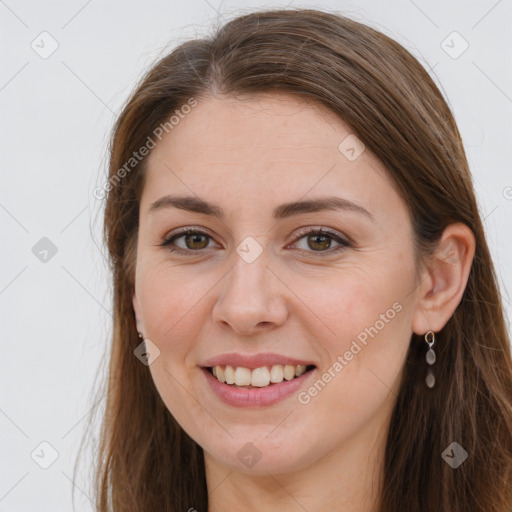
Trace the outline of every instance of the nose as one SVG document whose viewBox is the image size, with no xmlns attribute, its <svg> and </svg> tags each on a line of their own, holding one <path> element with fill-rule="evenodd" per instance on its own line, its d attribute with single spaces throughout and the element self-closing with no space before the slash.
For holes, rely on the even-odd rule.
<svg viewBox="0 0 512 512">
<path fill-rule="evenodd" d="M 262 255 L 251 263 L 247 263 L 239 255 L 234 254 L 235 262 L 232 268 L 219 283 L 220 291 L 213 309 L 213 321 L 229 327 L 239 334 L 248 335 L 274 329 L 283 324 L 288 316 L 288 306 L 286 296 L 286 288 L 282 281 L 276 277 L 275 272 L 268 268 L 266 259 Z"/>
</svg>

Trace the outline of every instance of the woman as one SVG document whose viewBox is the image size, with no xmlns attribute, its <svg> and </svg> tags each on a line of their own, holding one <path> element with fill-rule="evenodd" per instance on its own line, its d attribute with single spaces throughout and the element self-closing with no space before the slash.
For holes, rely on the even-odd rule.
<svg viewBox="0 0 512 512">
<path fill-rule="evenodd" d="M 512 363 L 500 296 L 459 132 L 444 99 L 422 66 L 400 45 L 375 30 L 343 17 L 313 10 L 280 10 L 249 14 L 228 22 L 212 38 L 186 42 L 151 68 L 121 113 L 113 134 L 104 230 L 113 272 L 114 325 L 107 404 L 99 453 L 98 508 L 102 511 L 338 510 L 349 512 L 506 512 L 512 508 Z"/>
</svg>

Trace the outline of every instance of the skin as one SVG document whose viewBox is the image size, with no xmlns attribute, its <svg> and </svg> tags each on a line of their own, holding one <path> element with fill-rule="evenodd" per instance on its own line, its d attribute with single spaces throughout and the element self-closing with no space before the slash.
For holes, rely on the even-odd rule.
<svg viewBox="0 0 512 512">
<path fill-rule="evenodd" d="M 282 94 L 263 95 L 235 99 L 223 96 L 203 98 L 156 147 L 149 156 L 146 179 L 141 199 L 134 302 L 138 330 L 159 347 L 160 355 L 150 366 L 151 375 L 165 404 L 186 432 L 204 449 L 211 512 L 226 510 L 251 511 L 326 511 L 369 512 L 380 491 L 385 440 L 401 372 L 412 333 L 438 332 L 447 322 L 462 297 L 474 251 L 474 239 L 468 227 L 454 223 L 446 229 L 436 254 L 425 267 L 416 268 L 410 215 L 383 166 L 367 149 L 352 162 L 337 148 L 352 130 L 326 108 Z M 298 402 L 296 394 L 270 407 L 243 409 L 224 404 L 210 390 L 199 367 L 207 358 L 226 352 L 250 353 L 275 352 L 313 362 L 317 368 L 301 390 L 307 389 L 342 357 L 364 329 L 374 325 L 397 302 L 401 308 L 308 404 Z M 332 194 L 353 201 L 367 210 L 373 218 L 350 209 L 304 213 L 276 221 L 271 211 L 282 203 Z M 224 220 L 171 207 L 149 212 L 150 204 L 170 193 L 197 196 L 220 206 L 225 212 Z M 159 245 L 178 227 L 198 227 L 210 236 L 197 242 L 183 237 L 174 242 L 189 254 L 179 254 Z M 298 229 L 327 227 L 352 240 L 352 245 L 334 252 L 341 245 L 332 238 L 319 247 Z M 259 257 L 249 265 L 235 249 L 249 236 L 263 248 Z M 250 469 L 236 455 L 248 441 L 256 446 L 262 457 Z"/>
</svg>

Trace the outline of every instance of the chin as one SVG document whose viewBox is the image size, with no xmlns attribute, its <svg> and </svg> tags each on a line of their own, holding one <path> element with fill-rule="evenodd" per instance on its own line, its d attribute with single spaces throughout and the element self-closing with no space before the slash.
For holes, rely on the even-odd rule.
<svg viewBox="0 0 512 512">
<path fill-rule="evenodd" d="M 268 438 L 269 429 L 265 428 L 263 434 L 252 435 L 247 431 L 245 436 L 240 435 L 224 444 L 209 448 L 207 443 L 203 445 L 212 458 L 234 471 L 257 476 L 265 476 L 292 472 L 307 468 L 317 459 L 322 457 L 321 453 L 312 446 L 304 446 L 304 436 L 297 442 L 291 442 L 287 432 L 283 432 L 281 436 L 272 439 Z"/>
</svg>

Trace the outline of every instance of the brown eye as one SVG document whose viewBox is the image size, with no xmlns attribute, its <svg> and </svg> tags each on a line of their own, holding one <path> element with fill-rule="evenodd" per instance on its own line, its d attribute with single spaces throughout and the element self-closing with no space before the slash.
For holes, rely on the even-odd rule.
<svg viewBox="0 0 512 512">
<path fill-rule="evenodd" d="M 309 247 L 316 251 L 320 251 L 322 250 L 329 249 L 331 245 L 332 239 L 327 236 L 316 234 L 307 236 L 307 240 Z"/>
<path fill-rule="evenodd" d="M 188 249 L 202 249 L 208 247 L 208 241 L 207 236 L 202 234 L 197 233 L 195 234 L 189 234 L 184 236 L 185 243 Z"/>
<path fill-rule="evenodd" d="M 351 243 L 347 240 L 338 232 L 318 228 L 316 229 L 302 230 L 299 237 L 294 241 L 293 245 L 297 246 L 302 252 L 313 254 L 318 253 L 318 255 L 328 254 L 332 254 L 351 246 Z M 333 241 L 338 245 L 332 248 Z M 302 248 L 300 245 L 302 242 Z"/>
<path fill-rule="evenodd" d="M 172 252 L 199 252 L 204 249 L 208 248 L 209 244 L 212 239 L 211 236 L 204 232 L 195 229 L 187 228 L 171 235 L 163 241 L 160 245 L 165 247 Z"/>
</svg>

